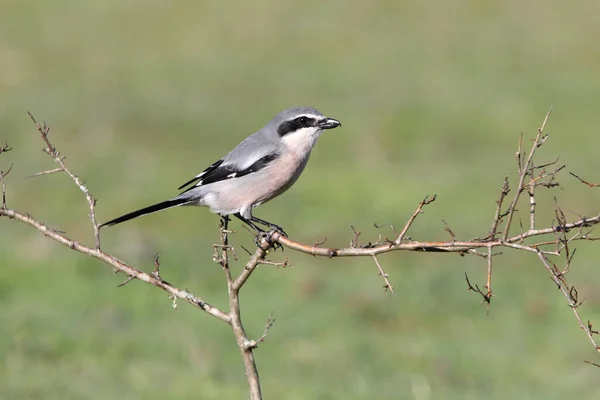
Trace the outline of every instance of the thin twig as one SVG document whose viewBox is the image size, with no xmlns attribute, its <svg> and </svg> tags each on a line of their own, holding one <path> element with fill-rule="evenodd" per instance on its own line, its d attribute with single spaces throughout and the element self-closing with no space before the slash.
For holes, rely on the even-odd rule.
<svg viewBox="0 0 600 400">
<path fill-rule="evenodd" d="M 405 225 L 398 235 L 392 245 L 398 245 L 401 243 L 409 229 L 419 214 L 422 214 L 424 206 L 430 204 L 437 199 L 435 194 L 431 197 L 427 196 L 420 202 L 418 206 Z"/>
<path fill-rule="evenodd" d="M 487 260 L 487 281 L 486 286 L 487 292 L 485 296 L 486 299 L 488 299 L 487 304 L 487 311 L 489 315 L 489 312 L 491 303 L 491 299 L 493 295 L 492 286 L 492 261 L 493 257 L 492 248 L 491 246 L 488 247 Z"/>
<path fill-rule="evenodd" d="M 228 231 L 229 216 L 223 216 L 220 223 L 221 245 L 214 247 L 216 256 L 225 274 L 226 280 L 228 285 L 231 285 L 232 281 L 231 271 L 229 267 L 228 250 L 229 250 Z M 221 248 L 221 253 L 219 258 L 219 248 Z"/>
<path fill-rule="evenodd" d="M 530 208 L 529 212 L 530 216 L 530 228 L 528 229 L 532 230 L 535 229 L 535 208 L 536 204 L 535 199 L 535 186 L 536 186 L 533 179 L 532 179 L 528 186 L 528 192 L 530 204 Z"/>
<path fill-rule="evenodd" d="M 63 172 L 64 171 L 62 167 L 58 167 L 60 168 L 57 168 L 40 172 L 29 175 L 24 178 L 40 177 L 39 176 L 47 175 L 59 172 Z"/>
<path fill-rule="evenodd" d="M 488 304 L 487 309 L 488 314 L 489 312 L 489 304 L 491 300 L 491 297 L 489 297 L 488 293 L 484 293 L 479 287 L 477 284 L 473 285 L 470 282 L 467 274 L 465 272 L 465 277 L 468 287 L 467 289 L 470 291 L 473 291 L 479 294 L 482 298 L 482 302 L 486 302 Z"/>
<path fill-rule="evenodd" d="M 289 266 L 291 266 L 291 264 L 287 258 L 282 262 L 275 262 L 270 260 L 264 259 L 259 261 L 259 264 L 269 265 L 277 267 L 285 268 Z"/>
<path fill-rule="evenodd" d="M 267 323 L 263 332 L 263 333 L 258 339 L 254 340 L 250 340 L 247 344 L 248 349 L 256 349 L 258 346 L 258 344 L 264 342 L 267 336 L 269 331 L 275 322 L 276 321 L 272 314 L 268 317 Z"/>
<path fill-rule="evenodd" d="M 538 147 L 546 140 L 543 132 L 552 110 L 551 106 L 539 130 L 532 146 L 529 155 L 522 166 L 520 162 L 521 158 L 521 141 L 519 144 L 518 158 L 519 164 L 519 182 L 512 201 L 507 212 L 507 219 L 502 236 L 502 240 L 506 240 L 508 237 L 512 221 L 518 201 L 523 190 L 523 185 L 526 177 L 529 172 L 531 164 L 532 164 L 533 156 Z"/>
<path fill-rule="evenodd" d="M 600 364 L 593 362 L 587 361 L 586 359 L 585 363 L 587 363 L 597 367 L 600 367 Z"/>
<path fill-rule="evenodd" d="M 122 287 L 129 283 L 131 281 L 137 277 L 134 275 L 130 275 L 132 276 L 129 276 L 121 283 L 116 286 L 118 287 Z"/>
<path fill-rule="evenodd" d="M 517 165 L 518 169 L 518 175 L 520 176 L 522 172 L 523 168 L 522 159 L 522 144 L 523 134 L 522 132 L 519 136 L 518 147 L 516 154 Z"/>
<path fill-rule="evenodd" d="M 12 147 L 8 145 L 8 143 L 9 142 L 5 141 L 5 145 L 4 146 L 0 146 L 0 154 L 8 152 L 12 150 Z"/>
<path fill-rule="evenodd" d="M 458 241 L 457 237 L 447 222 L 443 219 L 442 220 L 442 221 L 445 226 L 444 230 L 449 233 L 452 238 L 452 239 L 454 242 Z"/>
<path fill-rule="evenodd" d="M 591 183 L 583 179 L 574 173 L 573 172 L 569 172 L 569 174 L 573 176 L 579 180 L 583 183 L 590 187 L 600 187 L 600 184 L 595 183 Z"/>
<path fill-rule="evenodd" d="M 47 146 L 44 151 L 52 157 L 59 165 L 62 170 L 63 171 L 68 174 L 85 196 L 89 206 L 90 212 L 89 216 L 92 222 L 95 240 L 96 249 L 100 249 L 101 247 L 99 231 L 99 227 L 96 219 L 95 212 L 96 199 L 94 198 L 85 184 L 78 176 L 70 171 L 64 162 L 64 159 L 51 143 L 48 136 L 50 129 L 46 124 L 40 125 L 31 113 L 29 111 L 28 114 L 35 125 L 39 134 Z"/>
<path fill-rule="evenodd" d="M 574 287 L 569 288 L 566 284 L 563 277 L 558 270 L 548 259 L 544 254 L 538 252 L 538 257 L 550 274 L 552 279 L 559 289 L 567 301 L 568 304 L 573 312 L 580 327 L 586 334 L 589 340 L 597 351 L 600 353 L 600 349 L 594 337 L 595 332 L 591 328 L 591 323 L 585 324 L 580 316 L 578 309 L 580 303 L 577 298 L 577 292 Z"/>
<path fill-rule="evenodd" d="M 371 257 L 374 261 L 379 271 L 379 275 L 383 277 L 385 283 L 384 287 L 384 291 L 389 289 L 391 293 L 395 296 L 395 294 L 393 286 L 388 279 L 389 275 L 384 271 L 376 256 L 375 255 Z"/>
<path fill-rule="evenodd" d="M 359 248 L 360 246 L 359 242 L 359 238 L 362 232 L 356 230 L 352 223 L 351 225 L 350 223 L 350 228 L 352 229 L 353 233 L 353 237 L 351 240 L 351 242 L 350 247 L 355 248 Z"/>
<path fill-rule="evenodd" d="M 153 258 L 154 268 L 153 272 L 150 274 L 157 279 L 163 280 L 162 279 L 160 275 L 160 260 L 159 258 L 160 256 L 158 252 Z"/>
<path fill-rule="evenodd" d="M 497 205 L 493 221 L 492 226 L 487 237 L 485 237 L 495 241 L 497 232 L 498 225 L 500 222 L 503 216 L 501 212 L 502 205 L 504 200 L 510 191 L 508 179 L 508 176 L 505 176 L 504 182 L 502 186 L 498 201 L 497 200 Z"/>
<path fill-rule="evenodd" d="M 0 180 L 2 192 L 2 209 L 6 209 L 7 205 L 6 204 L 6 186 L 5 179 L 4 179 L 11 171 L 13 167 L 12 163 L 9 168 L 6 172 L 2 171 L 0 171 Z"/>
</svg>

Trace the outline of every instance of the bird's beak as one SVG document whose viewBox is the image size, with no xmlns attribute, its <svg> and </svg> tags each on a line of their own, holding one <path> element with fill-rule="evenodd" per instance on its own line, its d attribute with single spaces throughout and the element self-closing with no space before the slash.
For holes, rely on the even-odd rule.
<svg viewBox="0 0 600 400">
<path fill-rule="evenodd" d="M 331 118 L 327 118 L 319 123 L 319 125 L 318 125 L 320 129 L 332 129 L 341 126 L 341 124 L 338 120 Z"/>
</svg>

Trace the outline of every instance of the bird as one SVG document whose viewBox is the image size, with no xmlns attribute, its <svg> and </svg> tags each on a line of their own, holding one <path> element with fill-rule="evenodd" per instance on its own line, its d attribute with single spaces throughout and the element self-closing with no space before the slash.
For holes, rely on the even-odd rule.
<svg viewBox="0 0 600 400">
<path fill-rule="evenodd" d="M 282 194 L 296 182 L 306 166 L 312 149 L 323 132 L 341 126 L 340 121 L 327 117 L 315 108 L 307 106 L 291 108 L 280 112 L 263 127 L 245 139 L 226 155 L 180 186 L 177 190 L 184 190 L 178 196 L 123 215 L 100 225 L 100 227 L 112 226 L 145 215 L 180 206 L 205 206 L 228 221 L 229 215 L 233 215 L 259 233 L 266 233 L 259 225 L 274 231 L 278 231 L 287 236 L 284 230 L 278 225 L 255 217 L 251 212 L 254 208 Z"/>
</svg>

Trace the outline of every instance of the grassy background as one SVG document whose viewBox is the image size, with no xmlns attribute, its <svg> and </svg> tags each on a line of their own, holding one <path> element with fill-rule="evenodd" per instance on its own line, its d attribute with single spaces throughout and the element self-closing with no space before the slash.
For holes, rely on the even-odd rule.
<svg viewBox="0 0 600 400">
<path fill-rule="evenodd" d="M 555 109 L 548 128 L 551 137 L 540 153 L 540 162 L 560 157 L 569 170 L 598 181 L 600 74 L 600 5 L 587 1 L 505 1 L 492 6 L 475 1 L 271 2 L 57 1 L 5 0 L 0 4 L 0 137 L 15 148 L 0 158 L 2 170 L 15 163 L 8 181 L 8 203 L 83 242 L 92 243 L 85 202 L 75 186 L 61 174 L 26 180 L 21 177 L 53 167 L 25 112 L 29 110 L 52 126 L 54 143 L 99 198 L 98 217 L 102 221 L 178 193 L 175 188 L 219 157 L 283 108 L 309 103 L 345 125 L 322 137 L 301 180 L 285 195 L 259 209 L 256 215 L 282 224 L 294 239 L 310 242 L 327 235 L 330 245 L 345 246 L 351 238 L 350 222 L 364 231 L 365 240 L 378 237 L 373 222 L 401 225 L 426 193 L 439 195 L 410 232 L 414 239 L 446 239 L 442 217 L 463 240 L 487 231 L 503 176 L 515 173 L 514 153 L 520 131 L 531 138 L 552 103 Z M 271 311 L 278 321 L 256 354 L 266 399 L 480 399 L 554 399 L 599 397 L 598 370 L 582 362 L 595 356 L 567 306 L 534 256 L 508 252 L 497 260 L 494 304 L 489 317 L 475 295 L 465 290 L 464 271 L 476 282 L 484 282 L 484 263 L 479 259 L 447 255 L 395 253 L 381 258 L 397 290 L 396 299 L 381 291 L 381 281 L 369 259 L 321 260 L 286 251 L 294 266 L 284 269 L 261 267 L 243 290 L 244 319 L 251 336 L 259 336 Z M 8 399 L 235 399 L 248 397 L 242 364 L 228 327 L 183 304 L 175 313 L 166 295 L 137 282 L 117 290 L 121 279 L 96 261 L 77 255 L 10 220 L 0 220 L 0 397 Z M 103 231 L 104 249 L 149 271 L 153 253 L 161 252 L 164 278 L 221 306 L 227 305 L 222 272 L 211 260 L 211 245 L 217 238 L 217 218 L 203 209 L 176 209 Z M 584 317 L 600 323 L 598 248 L 590 243 L 580 245 L 570 279 L 585 300 Z M 565 175 L 560 189 L 539 197 L 540 221 L 549 225 L 554 195 L 565 208 L 587 215 L 597 213 L 600 195 Z M 248 233 L 239 229 L 233 243 L 251 245 Z"/>
</svg>

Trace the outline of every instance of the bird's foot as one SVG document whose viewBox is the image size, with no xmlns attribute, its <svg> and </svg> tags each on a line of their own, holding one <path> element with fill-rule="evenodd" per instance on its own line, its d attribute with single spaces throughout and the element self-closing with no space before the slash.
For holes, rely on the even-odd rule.
<svg viewBox="0 0 600 400">
<path fill-rule="evenodd" d="M 279 226 L 274 224 L 270 224 L 268 225 L 271 230 L 271 236 L 272 234 L 272 233 L 277 232 L 287 238 L 288 236 L 286 232 Z"/>
<path fill-rule="evenodd" d="M 272 241 L 272 237 L 275 232 L 281 233 L 283 233 L 278 230 L 272 229 L 273 230 L 267 232 L 263 231 L 259 231 L 255 237 L 254 240 L 255 244 L 259 247 L 260 247 L 260 243 L 264 240 L 268 242 L 270 246 L 272 246 L 274 250 L 275 251 L 279 249 L 283 251 L 283 247 L 280 243 L 274 242 Z"/>
</svg>

